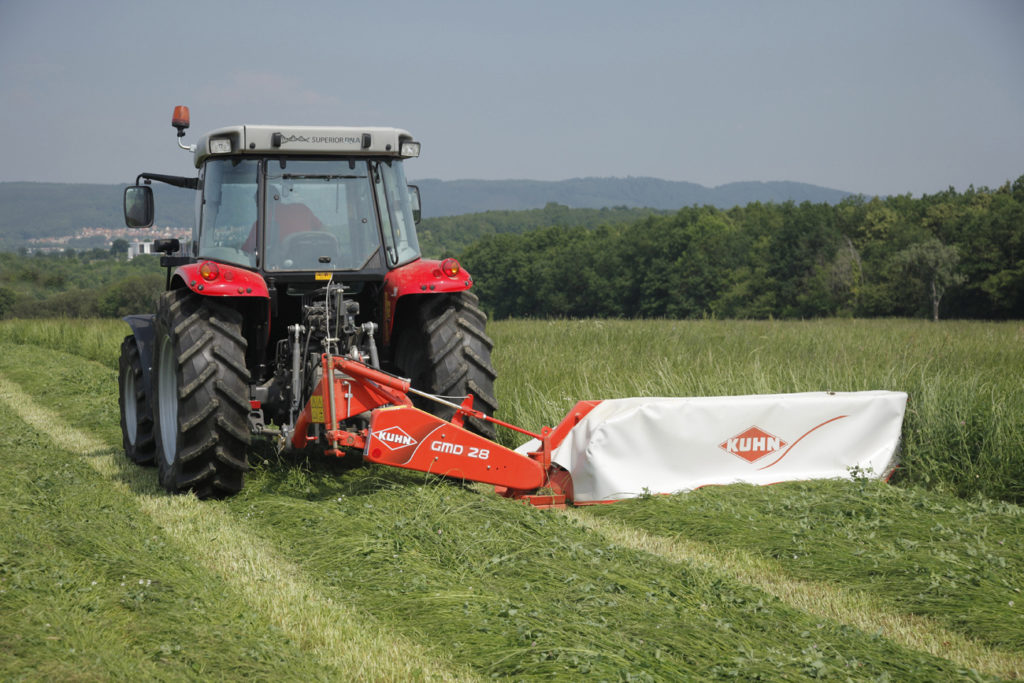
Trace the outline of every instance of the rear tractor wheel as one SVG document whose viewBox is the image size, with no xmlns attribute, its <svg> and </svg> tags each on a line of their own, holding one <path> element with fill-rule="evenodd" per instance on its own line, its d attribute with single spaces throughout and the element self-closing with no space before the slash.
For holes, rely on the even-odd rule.
<svg viewBox="0 0 1024 683">
<path fill-rule="evenodd" d="M 490 361 L 494 343 L 485 333 L 486 314 L 479 308 L 477 296 L 468 291 L 451 294 L 423 296 L 410 324 L 404 327 L 396 344 L 395 360 L 400 372 L 410 378 L 414 388 L 441 396 L 457 404 L 467 393 L 474 396 L 473 407 L 493 416 L 498 406 L 494 390 L 496 373 Z M 414 397 L 414 402 L 419 408 L 449 420 L 455 410 L 429 400 Z M 493 440 L 495 431 L 493 423 L 470 418 L 466 424 L 471 430 Z"/>
<path fill-rule="evenodd" d="M 212 299 L 198 296 L 186 290 L 173 290 L 163 294 L 159 300 L 156 318 L 156 357 L 154 367 L 156 457 L 161 484 L 172 493 L 192 491 L 201 499 L 231 496 L 242 489 L 244 472 L 248 469 L 246 451 L 250 441 L 248 421 L 249 405 L 249 373 L 245 364 L 246 340 L 241 333 L 242 317 L 239 312 Z"/>
</svg>

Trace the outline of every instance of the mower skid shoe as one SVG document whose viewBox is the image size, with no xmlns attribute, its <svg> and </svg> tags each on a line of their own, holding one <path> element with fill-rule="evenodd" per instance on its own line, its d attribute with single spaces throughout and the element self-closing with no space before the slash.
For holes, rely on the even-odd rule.
<svg viewBox="0 0 1024 683">
<path fill-rule="evenodd" d="M 433 415 L 410 406 L 397 406 L 375 409 L 371 417 L 370 432 L 364 456 L 369 462 L 421 471 L 449 477 L 492 484 L 522 491 L 534 491 L 545 484 L 546 474 L 541 463 L 525 455 L 518 453 Z"/>
</svg>

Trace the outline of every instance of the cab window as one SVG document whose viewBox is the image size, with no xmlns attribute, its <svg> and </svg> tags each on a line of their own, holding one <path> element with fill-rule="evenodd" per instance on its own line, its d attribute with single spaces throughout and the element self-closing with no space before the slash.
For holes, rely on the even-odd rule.
<svg viewBox="0 0 1024 683">
<path fill-rule="evenodd" d="M 258 161 L 252 160 L 227 159 L 217 159 L 206 162 L 203 183 L 198 256 L 245 266 L 253 266 L 256 262 L 255 251 L 246 252 L 242 247 L 256 224 L 257 216 Z"/>
<path fill-rule="evenodd" d="M 400 161 L 378 162 L 375 179 L 378 207 L 381 218 L 381 224 L 389 265 L 393 266 L 408 262 L 420 257 L 420 251 L 414 223 L 412 204 L 403 167 Z"/>
<path fill-rule="evenodd" d="M 267 159 L 265 173 L 266 195 L 264 217 L 266 228 L 264 237 L 265 269 L 270 270 L 358 270 L 363 268 L 378 251 L 380 243 L 367 162 L 363 160 L 319 160 Z"/>
</svg>

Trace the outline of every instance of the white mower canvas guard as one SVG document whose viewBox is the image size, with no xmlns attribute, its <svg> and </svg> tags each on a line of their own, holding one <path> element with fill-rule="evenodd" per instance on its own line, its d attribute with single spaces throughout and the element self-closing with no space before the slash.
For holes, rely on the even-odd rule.
<svg viewBox="0 0 1024 683">
<path fill-rule="evenodd" d="M 685 398 L 636 398 L 604 400 L 592 409 L 552 452 L 552 462 L 570 472 L 576 504 L 618 500 L 649 494 L 670 494 L 706 486 L 745 483 L 761 485 L 787 481 L 858 476 L 887 478 L 894 468 L 907 397 L 904 392 L 868 391 L 843 393 L 823 392 L 788 394 Z M 517 449 L 523 453 L 538 447 L 536 440 Z"/>
</svg>

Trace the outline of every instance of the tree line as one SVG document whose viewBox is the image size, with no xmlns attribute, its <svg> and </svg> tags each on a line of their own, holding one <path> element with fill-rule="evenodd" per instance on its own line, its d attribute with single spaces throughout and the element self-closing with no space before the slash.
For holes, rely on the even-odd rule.
<svg viewBox="0 0 1024 683">
<path fill-rule="evenodd" d="M 431 256 L 457 255 L 473 275 L 482 305 L 493 317 L 750 318 L 873 317 L 877 316 L 1024 319 L 1024 178 L 995 189 L 949 190 L 915 199 L 909 195 L 881 198 L 849 197 L 837 203 L 754 203 L 726 210 L 698 205 L 670 213 L 636 208 L 574 209 L 555 204 L 529 211 L 498 211 L 423 221 L 420 227 L 425 253 Z M 110 248 L 30 256 L 0 252 L 0 317 L 115 317 L 150 309 L 165 283 L 155 255 L 123 261 L 124 243 Z"/>
<path fill-rule="evenodd" d="M 548 202 L 543 208 L 519 210 L 492 210 L 483 212 L 422 219 L 417 229 L 420 245 L 425 258 L 442 258 L 459 254 L 471 245 L 486 237 L 499 234 L 523 233 L 550 226 L 568 227 L 581 226 L 590 228 L 621 223 L 632 223 L 652 215 L 667 215 L 670 211 L 622 206 L 607 207 L 599 209 L 587 208 L 573 208 L 554 202 Z"/>
<path fill-rule="evenodd" d="M 130 261 L 125 260 L 127 242 L 118 239 L 110 249 L 67 250 L 59 253 L 29 255 L 0 251 L 0 318 L 79 317 L 116 317 L 153 310 L 156 298 L 165 287 L 165 271 L 159 267 L 159 255 L 142 255 Z"/>
<path fill-rule="evenodd" d="M 995 189 L 949 190 L 915 199 L 910 194 L 883 198 L 849 197 L 835 204 L 754 203 L 725 210 L 707 206 L 685 208 L 670 215 L 651 215 L 637 221 L 601 225 L 596 228 L 553 226 L 522 234 L 493 234 L 467 247 L 459 256 L 473 275 L 483 307 L 495 318 L 524 317 L 808 318 L 834 316 L 883 317 L 1024 318 L 1024 176 Z"/>
</svg>

